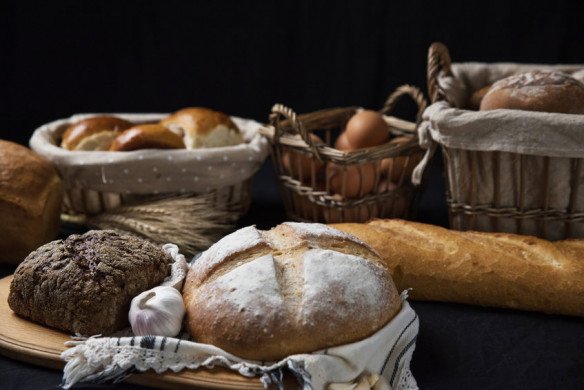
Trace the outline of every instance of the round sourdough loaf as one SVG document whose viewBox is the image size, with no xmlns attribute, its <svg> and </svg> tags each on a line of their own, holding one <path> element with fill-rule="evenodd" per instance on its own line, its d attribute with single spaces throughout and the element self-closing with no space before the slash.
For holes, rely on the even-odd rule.
<svg viewBox="0 0 584 390">
<path fill-rule="evenodd" d="M 480 110 L 509 109 L 575 114 L 584 114 L 584 84 L 567 74 L 559 72 L 552 72 L 534 71 L 511 76 L 495 82 L 482 99 L 480 103 Z"/>
<path fill-rule="evenodd" d="M 187 313 L 187 328 L 196 341 L 215 345 L 242 358 L 263 361 L 274 361 L 294 354 L 311 352 L 360 340 L 369 336 L 381 328 L 395 316 L 401 307 L 401 301 L 390 275 L 376 252 L 355 237 L 320 224 L 284 223 L 269 231 L 261 231 L 252 226 L 241 229 L 225 237 L 205 252 L 190 268 L 183 292 Z"/>
</svg>

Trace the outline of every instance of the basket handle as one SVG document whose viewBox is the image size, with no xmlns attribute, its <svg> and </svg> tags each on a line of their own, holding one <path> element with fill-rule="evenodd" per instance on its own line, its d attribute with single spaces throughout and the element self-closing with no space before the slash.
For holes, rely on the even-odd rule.
<svg viewBox="0 0 584 390">
<path fill-rule="evenodd" d="M 432 103 L 443 100 L 449 102 L 449 100 L 444 91 L 439 85 L 438 78 L 441 75 L 452 75 L 451 66 L 451 60 L 449 52 L 446 46 L 439 42 L 433 42 L 430 47 L 428 54 L 427 77 L 427 85 L 429 97 Z"/>
<path fill-rule="evenodd" d="M 390 113 L 394 108 L 396 104 L 402 96 L 409 95 L 414 101 L 418 105 L 418 110 L 416 116 L 416 125 L 420 123 L 424 111 L 427 106 L 427 102 L 424 96 L 422 91 L 418 88 L 411 85 L 405 84 L 395 89 L 395 91 L 391 93 L 385 102 L 383 107 L 380 111 L 380 113 L 386 115 Z"/>
<path fill-rule="evenodd" d="M 274 141 L 277 145 L 281 136 L 284 132 L 284 128 L 281 123 L 282 119 L 286 119 L 290 124 L 296 133 L 300 134 L 305 143 L 308 145 L 318 160 L 322 160 L 318 149 L 309 134 L 306 128 L 298 118 L 297 114 L 290 108 L 281 104 L 275 104 L 272 108 L 271 113 L 269 117 L 270 125 L 274 127 L 275 131 L 274 136 Z"/>
</svg>

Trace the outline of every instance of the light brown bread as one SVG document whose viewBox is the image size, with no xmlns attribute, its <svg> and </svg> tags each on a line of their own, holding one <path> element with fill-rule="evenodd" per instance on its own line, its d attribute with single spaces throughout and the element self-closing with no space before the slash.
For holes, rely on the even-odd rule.
<svg viewBox="0 0 584 390">
<path fill-rule="evenodd" d="M 495 82 L 484 96 L 480 102 L 480 110 L 509 109 L 575 114 L 584 114 L 584 84 L 567 74 L 559 72 L 551 72 L 535 71 L 510 76 Z"/>
<path fill-rule="evenodd" d="M 62 182 L 51 163 L 29 149 L 16 143 L 0 140 L 0 263 L 19 264 L 33 250 L 56 237 L 58 233 L 63 194 L 63 187 Z"/>
<path fill-rule="evenodd" d="M 85 119 L 70 125 L 64 133 L 62 137 L 61 147 L 71 150 L 83 150 L 87 151 L 98 150 L 108 150 L 114 138 L 123 131 L 133 126 L 131 122 L 116 117 L 108 116 L 98 116 Z"/>
<path fill-rule="evenodd" d="M 112 151 L 129 151 L 141 149 L 184 149 L 185 145 L 182 137 L 164 126 L 157 124 L 142 124 L 131 127 L 122 132 L 113 140 L 109 150 Z"/>
<path fill-rule="evenodd" d="M 254 360 L 275 361 L 292 354 L 305 353 L 360 340 L 369 336 L 384 326 L 400 309 L 401 301 L 387 269 L 374 251 L 354 237 L 320 224 L 285 223 L 269 231 L 260 231 L 251 225 L 225 237 L 210 248 L 190 268 L 183 291 L 187 314 L 187 328 L 196 341 L 217 346 L 240 357 Z"/>
<path fill-rule="evenodd" d="M 584 240 L 567 240 L 554 243 L 533 237 L 498 233 L 464 232 L 453 231 L 435 226 L 399 220 L 377 220 L 366 224 L 337 224 L 331 226 L 356 236 L 371 246 L 379 253 L 390 270 L 398 289 L 412 288 L 411 295 L 412 299 L 473 304 L 573 315 L 584 316 Z"/>
</svg>

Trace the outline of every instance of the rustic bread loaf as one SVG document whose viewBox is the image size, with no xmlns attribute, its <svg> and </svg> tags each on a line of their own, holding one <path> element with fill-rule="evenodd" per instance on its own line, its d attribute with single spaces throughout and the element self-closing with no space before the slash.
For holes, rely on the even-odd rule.
<svg viewBox="0 0 584 390">
<path fill-rule="evenodd" d="M 575 114 L 584 114 L 584 84 L 567 74 L 559 72 L 553 72 L 533 71 L 514 75 L 495 82 L 481 100 L 480 105 L 480 110 L 509 109 Z"/>
<path fill-rule="evenodd" d="M 354 235 L 373 247 L 381 256 L 391 272 L 398 289 L 413 288 L 410 295 L 412 299 L 464 303 L 584 316 L 584 240 L 567 240 L 554 243 L 533 237 L 499 233 L 465 232 L 454 231 L 435 226 L 399 220 L 378 220 L 365 224 L 337 224 L 333 227 Z"/>
<path fill-rule="evenodd" d="M 67 239 L 54 241 L 39 248 L 28 256 L 18 267 L 11 283 L 8 303 L 12 310 L 19 315 L 36 322 L 70 332 L 84 335 L 109 334 L 127 326 L 129 305 L 134 296 L 161 283 L 170 272 L 172 258 L 157 246 L 137 237 L 119 234 L 113 231 L 100 231 L 94 230 L 81 235 L 71 235 Z"/>
<path fill-rule="evenodd" d="M 202 255 L 190 268 L 183 291 L 187 314 L 187 328 L 196 341 L 215 345 L 242 358 L 269 361 L 277 360 L 292 354 L 309 352 L 356 341 L 367 337 L 385 325 L 400 310 L 401 302 L 389 273 L 376 253 L 356 238 L 320 224 L 284 223 L 269 231 L 260 231 L 251 225 L 223 238 Z"/>
<path fill-rule="evenodd" d="M 62 182 L 53 166 L 46 160 L 26 147 L 12 142 L 0 140 L 0 263 L 18 264 L 33 250 L 45 243 L 56 238 L 58 233 L 63 195 L 63 189 Z"/>
</svg>

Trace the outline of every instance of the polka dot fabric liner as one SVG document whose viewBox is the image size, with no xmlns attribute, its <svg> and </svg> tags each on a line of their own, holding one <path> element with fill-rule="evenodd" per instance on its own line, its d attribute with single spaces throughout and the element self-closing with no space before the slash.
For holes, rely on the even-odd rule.
<svg viewBox="0 0 584 390">
<path fill-rule="evenodd" d="M 246 142 L 235 146 L 212 148 L 169 150 L 147 149 L 125 152 L 91 151 L 69 151 L 58 146 L 61 135 L 71 123 L 96 115 L 113 115 L 137 123 L 157 122 L 169 114 L 78 114 L 69 118 L 57 120 L 44 125 L 36 130 L 30 140 L 30 145 L 32 149 L 52 162 L 64 181 L 66 189 L 77 189 L 92 190 L 107 193 L 132 194 L 197 193 L 205 193 L 224 187 L 237 185 L 251 178 L 261 166 L 268 153 L 267 141 L 257 132 L 260 124 L 253 120 L 234 117 L 231 118 L 239 126 Z"/>
</svg>

